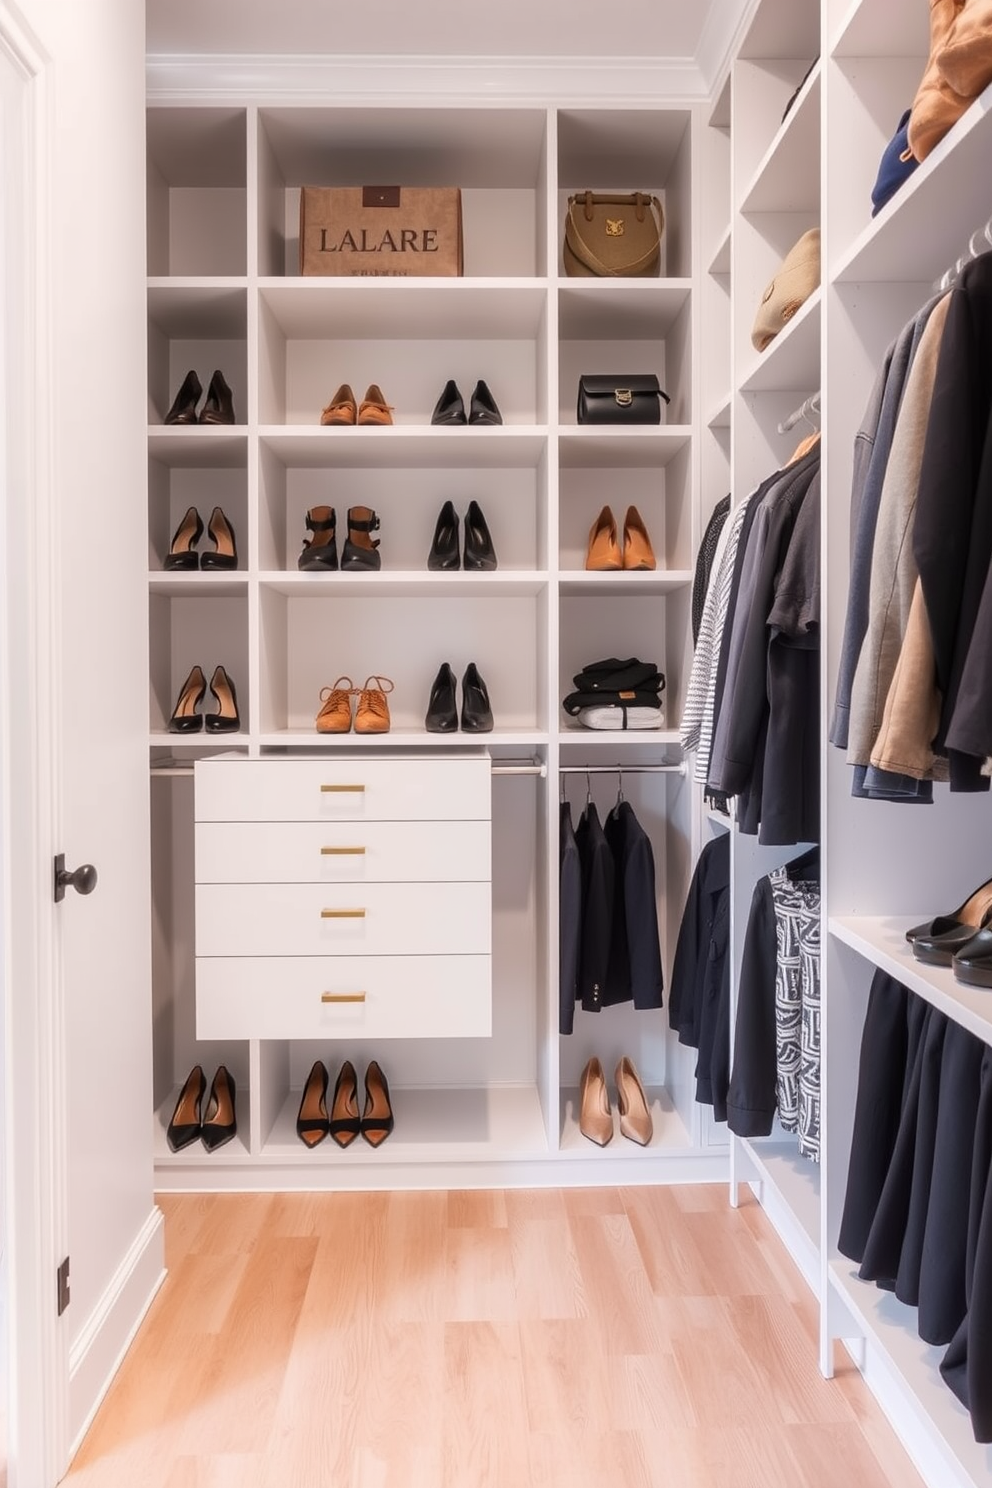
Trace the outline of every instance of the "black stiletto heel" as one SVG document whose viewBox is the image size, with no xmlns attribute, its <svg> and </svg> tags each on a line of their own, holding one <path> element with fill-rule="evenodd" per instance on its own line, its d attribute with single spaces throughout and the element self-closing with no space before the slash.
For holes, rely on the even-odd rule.
<svg viewBox="0 0 992 1488">
<path fill-rule="evenodd" d="M 235 570 L 239 564 L 233 527 L 220 507 L 215 506 L 208 521 L 207 532 L 214 545 L 213 551 L 203 553 L 200 559 L 200 567 L 204 570 Z"/>
<path fill-rule="evenodd" d="M 497 559 L 490 532 L 483 513 L 477 502 L 473 499 L 469 504 L 465 519 L 464 554 L 464 569 L 474 571 L 494 571 L 497 567 Z"/>
<path fill-rule="evenodd" d="M 169 1147 L 174 1152 L 178 1152 L 198 1139 L 201 1134 L 201 1111 L 206 1082 L 201 1066 L 197 1064 L 189 1073 L 177 1100 L 166 1134 Z"/>
<path fill-rule="evenodd" d="M 328 1118 L 326 1102 L 328 1075 L 325 1065 L 319 1060 L 312 1065 L 303 1093 L 296 1122 L 296 1131 L 301 1141 L 310 1148 L 317 1146 L 328 1134 Z"/>
<path fill-rule="evenodd" d="M 365 1102 L 361 1125 L 361 1136 L 373 1146 L 378 1147 L 394 1129 L 394 1119 L 387 1080 L 377 1062 L 373 1060 L 365 1072 Z"/>
<path fill-rule="evenodd" d="M 205 715 L 205 728 L 207 732 L 216 733 L 236 732 L 241 728 L 235 687 L 233 682 L 222 665 L 217 665 L 210 681 L 210 690 L 218 704 L 219 712 Z"/>
<path fill-rule="evenodd" d="M 200 559 L 196 549 L 204 530 L 202 521 L 195 506 L 189 506 L 171 540 L 169 551 L 162 566 L 167 570 L 192 570 L 198 567 Z"/>
<path fill-rule="evenodd" d="M 329 1133 L 337 1144 L 343 1148 L 349 1146 L 359 1134 L 361 1127 L 358 1105 L 357 1075 L 351 1061 L 345 1061 L 337 1077 L 334 1088 L 328 1125 Z"/>
<path fill-rule="evenodd" d="M 234 1078 L 223 1064 L 218 1067 L 210 1087 L 200 1133 L 203 1146 L 211 1153 L 234 1138 L 237 1129 L 236 1110 L 236 1087 Z"/>
<path fill-rule="evenodd" d="M 186 375 L 173 403 L 165 417 L 164 424 L 169 425 L 197 423 L 196 406 L 202 393 L 202 385 L 195 370 L 190 370 Z"/>
<path fill-rule="evenodd" d="M 206 679 L 199 665 L 194 665 L 181 687 L 177 701 L 168 725 L 168 731 L 176 733 L 188 733 L 200 731 L 203 727 L 203 717 L 197 710 L 205 697 L 206 687 Z"/>
<path fill-rule="evenodd" d="M 201 425 L 233 425 L 235 421 L 232 392 L 220 370 L 215 370 L 208 388 L 207 395 L 198 420 Z"/>
</svg>

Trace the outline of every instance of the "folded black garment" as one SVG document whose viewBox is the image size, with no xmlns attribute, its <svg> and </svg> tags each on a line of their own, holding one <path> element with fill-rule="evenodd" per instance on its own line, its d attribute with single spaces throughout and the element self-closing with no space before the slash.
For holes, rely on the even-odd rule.
<svg viewBox="0 0 992 1488">
<path fill-rule="evenodd" d="M 660 707 L 660 693 L 665 689 L 665 677 L 655 664 L 642 662 L 636 658 L 621 659 L 607 658 L 588 665 L 572 678 L 575 690 L 562 701 L 565 711 L 574 717 L 583 708 L 598 706 L 635 707 Z"/>
</svg>

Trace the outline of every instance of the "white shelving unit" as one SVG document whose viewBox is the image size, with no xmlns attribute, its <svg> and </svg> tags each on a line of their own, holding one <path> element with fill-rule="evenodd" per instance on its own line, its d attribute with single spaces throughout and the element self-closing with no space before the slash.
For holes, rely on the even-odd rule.
<svg viewBox="0 0 992 1488">
<path fill-rule="evenodd" d="M 823 4 L 754 0 L 731 71 L 733 392 L 731 406 L 733 491 L 740 498 L 786 457 L 804 429 L 779 437 L 778 422 L 817 389 L 823 394 L 823 720 L 832 710 L 848 590 L 852 453 L 868 395 L 884 350 L 988 218 L 987 164 L 992 146 L 992 88 L 982 96 L 873 220 L 870 197 L 882 152 L 914 95 L 928 55 L 927 8 L 870 0 L 826 0 Z M 992 1451 L 975 1443 L 969 1417 L 940 1378 L 941 1350 L 929 1348 L 917 1337 L 916 1312 L 860 1277 L 836 1248 L 847 1185 L 862 1028 L 871 978 L 879 968 L 983 1041 L 992 1044 L 992 1007 L 985 992 L 958 984 L 950 970 L 914 960 L 905 929 L 956 903 L 987 876 L 992 805 L 987 796 L 953 797 L 937 786 L 935 806 L 920 812 L 851 797 L 851 772 L 840 752 L 824 743 L 822 763 L 823 1035 L 821 1164 L 800 1160 L 793 1141 L 782 1135 L 731 1143 L 732 1179 L 751 1183 L 820 1302 L 822 1369 L 832 1373 L 835 1341 L 843 1340 L 875 1390 L 926 1482 L 940 1488 L 990 1488 Z M 754 353 L 749 332 L 761 288 L 799 233 L 822 222 L 823 284 L 764 353 Z M 733 940 L 736 966 L 753 885 L 758 876 L 801 849 L 763 849 L 732 832 Z M 783 122 L 780 109 L 816 56 L 818 61 Z"/>
<path fill-rule="evenodd" d="M 150 758 L 153 776 L 156 1165 L 162 1188 L 652 1181 L 721 1175 L 725 1158 L 710 1148 L 692 1096 L 692 1058 L 668 1032 L 666 1010 L 637 1014 L 630 1005 L 577 1016 L 575 1034 L 559 1038 L 557 967 L 558 765 L 679 766 L 678 717 L 691 654 L 690 595 L 700 527 L 700 296 L 704 117 L 685 106 L 298 106 L 207 96 L 195 102 L 150 101 L 148 139 Z M 218 753 L 255 759 L 428 756 L 485 749 L 498 765 L 531 762 L 541 774 L 493 777 L 492 1038 L 359 1040 L 201 1039 L 195 1035 L 191 763 Z M 297 271 L 300 186 L 397 178 L 456 183 L 463 189 L 465 277 L 450 279 L 302 279 Z M 566 278 L 560 248 L 567 195 L 588 188 L 653 191 L 666 216 L 659 279 L 600 281 Z M 387 1148 L 305 1149 L 293 1129 L 305 1074 L 315 1058 L 383 1062 L 398 1121 Z M 654 844 L 663 957 L 669 969 L 699 832 L 691 787 L 676 770 L 623 774 L 623 789 Z M 654 660 L 665 674 L 665 730 L 609 734 L 574 728 L 560 705 L 582 665 L 609 654 Z M 611 1070 L 623 1052 L 632 1055 L 656 1108 L 656 1137 L 646 1151 L 618 1136 L 605 1156 L 577 1132 L 573 1099 L 583 1064 L 595 1052 Z M 178 1089 L 194 1061 L 210 1070 L 223 1059 L 238 1080 L 239 1140 L 216 1154 L 169 1152 L 163 1135 Z M 658 428 L 579 427 L 574 403 L 581 372 L 655 371 L 672 399 Z M 308 509 L 333 505 L 341 551 L 349 506 L 371 506 L 380 517 L 381 572 L 316 574 L 297 570 Z M 432 679 L 445 659 L 459 677 L 473 659 L 488 683 L 497 725 L 489 736 L 427 734 L 423 722 Z M 171 735 L 167 725 L 181 683 L 195 661 L 209 673 L 221 661 L 236 683 L 242 728 L 226 737 Z M 583 565 L 589 527 L 603 503 L 640 509 L 659 562 L 654 572 L 587 573 Z M 437 513 L 449 498 L 461 516 L 472 498 L 484 509 L 499 559 L 495 573 L 430 573 L 426 566 Z M 239 568 L 227 574 L 164 572 L 171 536 L 187 506 L 224 509 L 236 532 Z M 394 680 L 387 736 L 316 735 L 320 690 L 345 673 L 359 686 L 374 673 Z M 189 367 L 206 383 L 219 367 L 234 390 L 235 426 L 165 427 L 162 420 Z M 448 377 L 468 395 L 485 378 L 504 416 L 501 427 L 435 428 L 430 413 Z M 321 428 L 320 411 L 342 381 L 357 393 L 377 382 L 395 411 L 389 428 Z M 604 816 L 618 791 L 612 773 L 592 776 L 591 793 Z M 711 276 L 730 334 L 727 269 Z M 728 386 L 727 339 L 706 397 Z M 565 792 L 581 810 L 579 787 L 563 776 Z"/>
</svg>

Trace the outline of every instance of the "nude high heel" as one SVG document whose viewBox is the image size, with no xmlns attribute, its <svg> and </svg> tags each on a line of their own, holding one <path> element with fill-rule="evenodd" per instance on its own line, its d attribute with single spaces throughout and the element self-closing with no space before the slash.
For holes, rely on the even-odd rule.
<svg viewBox="0 0 992 1488">
<path fill-rule="evenodd" d="M 642 1085 L 632 1061 L 625 1055 L 617 1065 L 615 1075 L 620 1118 L 619 1122 L 621 1135 L 643 1146 L 648 1146 L 653 1135 L 653 1122 Z"/>
<path fill-rule="evenodd" d="M 606 1146 L 613 1137 L 613 1122 L 604 1072 L 598 1058 L 591 1057 L 582 1072 L 580 1087 L 580 1107 L 579 1124 L 581 1133 L 599 1146 Z"/>
</svg>

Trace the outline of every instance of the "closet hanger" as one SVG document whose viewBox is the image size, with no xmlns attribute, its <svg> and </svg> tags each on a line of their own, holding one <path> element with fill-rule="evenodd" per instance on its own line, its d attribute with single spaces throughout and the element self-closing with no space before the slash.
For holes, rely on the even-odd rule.
<svg viewBox="0 0 992 1488">
<path fill-rule="evenodd" d="M 586 806 L 592 805 L 591 780 L 590 772 L 586 771 L 585 774 L 587 790 L 586 791 Z"/>
<path fill-rule="evenodd" d="M 617 768 L 618 781 L 617 798 L 616 804 L 618 805 L 624 800 L 623 789 L 623 773 L 622 766 L 618 765 Z"/>
</svg>

